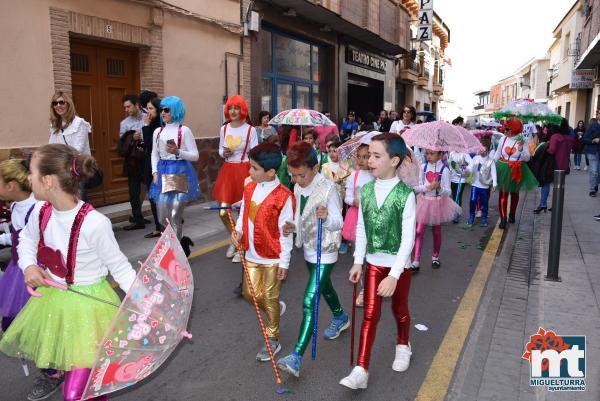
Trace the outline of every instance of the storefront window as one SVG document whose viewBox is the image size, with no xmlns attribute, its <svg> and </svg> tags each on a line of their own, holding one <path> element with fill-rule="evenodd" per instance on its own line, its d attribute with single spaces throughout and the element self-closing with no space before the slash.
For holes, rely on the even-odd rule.
<svg viewBox="0 0 600 401">
<path fill-rule="evenodd" d="M 272 107 L 272 78 L 262 78 L 261 97 L 261 110 L 271 111 Z"/>
<path fill-rule="evenodd" d="M 279 74 L 302 79 L 310 79 L 310 45 L 281 35 L 275 35 L 275 50 L 277 69 L 277 73 Z"/>
<path fill-rule="evenodd" d="M 292 107 L 292 99 L 293 85 L 286 83 L 278 83 L 277 86 L 277 112 L 293 108 Z"/>
<path fill-rule="evenodd" d="M 262 72 L 272 72 L 272 63 L 271 32 L 264 30 L 260 32 L 262 45 Z"/>
<path fill-rule="evenodd" d="M 262 63 L 262 81 L 261 104 L 263 109 L 268 110 L 275 114 L 286 109 L 302 107 L 322 110 L 326 105 L 326 99 L 323 95 L 328 92 L 322 88 L 327 88 L 325 75 L 327 48 L 312 43 L 301 38 L 294 38 L 278 32 L 265 29 L 261 31 Z"/>
</svg>

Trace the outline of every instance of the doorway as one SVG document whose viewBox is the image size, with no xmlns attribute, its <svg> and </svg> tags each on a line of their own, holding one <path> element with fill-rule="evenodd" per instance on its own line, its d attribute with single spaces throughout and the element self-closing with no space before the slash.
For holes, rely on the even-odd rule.
<svg viewBox="0 0 600 401">
<path fill-rule="evenodd" d="M 92 124 L 92 132 L 90 138 L 90 145 L 92 152 L 103 172 L 104 176 L 102 185 L 90 191 L 88 200 L 95 206 L 100 206 L 128 201 L 127 179 L 123 175 L 123 158 L 116 152 L 119 138 L 119 125 L 125 114 L 121 100 L 124 95 L 130 93 L 139 94 L 139 56 L 137 48 L 114 45 L 80 39 L 71 39 L 70 44 L 72 87 L 73 98 L 78 115 Z"/>
<path fill-rule="evenodd" d="M 350 111 L 354 111 L 357 117 L 364 119 L 367 113 L 371 112 L 376 116 L 378 115 L 379 111 L 383 109 L 383 98 L 384 94 L 383 87 L 383 82 L 378 80 L 372 79 L 349 73 L 348 76 L 348 110 L 344 111 L 344 116 Z"/>
</svg>

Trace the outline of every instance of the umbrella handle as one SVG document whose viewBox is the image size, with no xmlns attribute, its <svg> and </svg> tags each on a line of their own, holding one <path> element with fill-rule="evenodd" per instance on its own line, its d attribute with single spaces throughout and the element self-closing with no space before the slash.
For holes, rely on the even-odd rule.
<svg viewBox="0 0 600 401">
<path fill-rule="evenodd" d="M 48 279 L 44 279 L 44 282 L 49 286 L 50 286 L 63 290 L 67 290 L 68 288 L 65 284 L 59 283 L 53 280 Z M 29 286 L 27 286 L 27 290 L 30 295 L 34 297 L 42 297 L 43 295 L 35 290 Z"/>
<path fill-rule="evenodd" d="M 318 316 L 319 301 L 320 297 L 320 273 L 321 269 L 322 237 L 322 232 L 323 220 L 319 218 L 318 221 L 317 244 L 317 262 L 315 268 L 315 297 L 313 327 L 312 349 L 311 356 L 312 360 L 315 360 L 316 356 L 317 348 Z"/>
</svg>

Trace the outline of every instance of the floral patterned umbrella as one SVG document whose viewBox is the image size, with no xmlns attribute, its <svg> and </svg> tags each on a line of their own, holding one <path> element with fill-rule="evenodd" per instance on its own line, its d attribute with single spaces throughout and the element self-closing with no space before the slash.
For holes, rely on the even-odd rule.
<svg viewBox="0 0 600 401">
<path fill-rule="evenodd" d="M 273 118 L 269 122 L 270 125 L 282 125 L 305 126 L 335 126 L 335 124 L 326 116 L 318 111 L 299 108 L 301 109 L 293 109 L 285 110 L 279 113 Z"/>
<path fill-rule="evenodd" d="M 477 138 L 469 131 L 462 127 L 456 125 L 452 125 L 444 121 L 435 121 L 417 125 L 405 131 L 402 136 L 407 145 L 437 151 L 452 151 L 464 153 L 479 153 L 484 149 Z"/>
<path fill-rule="evenodd" d="M 83 394 L 82 400 L 114 392 L 132 385 L 144 379 L 161 366 L 175 349 L 183 337 L 192 338 L 186 329 L 192 304 L 194 287 L 192 274 L 189 263 L 172 228 L 169 224 L 146 261 L 141 267 L 131 288 L 128 292 L 99 346 L 97 357 Z"/>
</svg>

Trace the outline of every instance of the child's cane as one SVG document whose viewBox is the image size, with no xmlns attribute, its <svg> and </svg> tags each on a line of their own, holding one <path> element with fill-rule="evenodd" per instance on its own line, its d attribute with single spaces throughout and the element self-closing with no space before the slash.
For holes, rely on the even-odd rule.
<svg viewBox="0 0 600 401">
<path fill-rule="evenodd" d="M 238 239 L 238 246 L 237 246 L 244 272 L 247 285 L 252 297 L 256 312 L 264 339 L 269 355 L 274 373 L 278 384 L 282 383 L 281 377 L 277 368 L 271 346 L 267 335 L 265 326 L 258 304 L 255 293 L 247 267 L 247 263 L 244 255 L 244 251 L 240 241 Z M 233 230 L 235 230 L 235 224 L 230 209 L 226 212 Z"/>
</svg>

